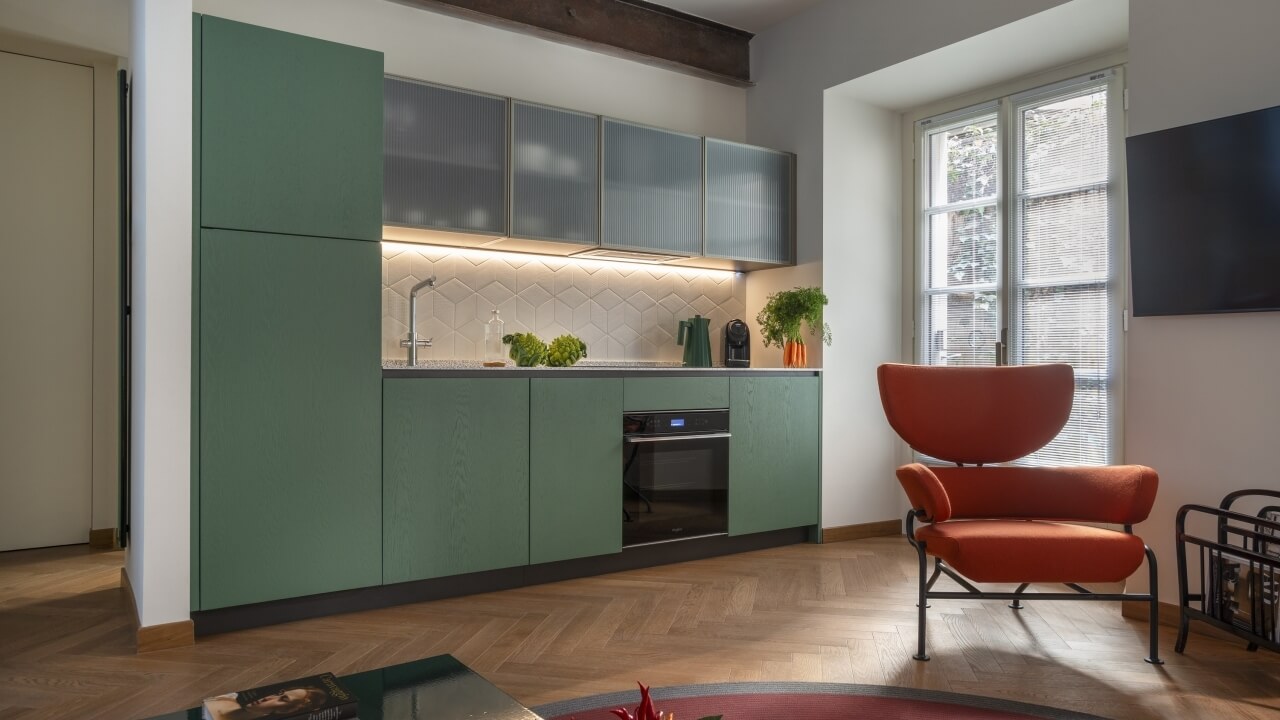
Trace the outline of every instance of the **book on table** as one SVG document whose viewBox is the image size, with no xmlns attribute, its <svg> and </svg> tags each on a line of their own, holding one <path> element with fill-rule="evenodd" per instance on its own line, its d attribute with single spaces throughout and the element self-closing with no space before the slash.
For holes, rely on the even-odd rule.
<svg viewBox="0 0 1280 720">
<path fill-rule="evenodd" d="M 356 717 L 358 708 L 356 696 L 331 673 L 323 674 L 224 694 L 205 699 L 203 703 L 203 719 L 208 720 L 252 720 L 263 718 L 274 720 L 343 720 Z"/>
</svg>

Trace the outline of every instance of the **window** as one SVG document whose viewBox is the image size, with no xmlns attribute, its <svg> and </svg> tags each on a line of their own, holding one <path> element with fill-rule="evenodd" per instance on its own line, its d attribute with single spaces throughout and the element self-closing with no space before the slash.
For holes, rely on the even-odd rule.
<svg viewBox="0 0 1280 720">
<path fill-rule="evenodd" d="M 1075 368 L 1076 386 L 1072 415 L 1062 433 L 1045 448 L 1019 462 L 1040 465 L 1102 465 L 1116 460 L 1121 295 L 1120 206 L 1123 131 L 1118 72 L 1109 70 L 921 121 L 917 125 L 919 167 L 917 361 L 926 364 L 969 365 L 1068 363 Z"/>
</svg>

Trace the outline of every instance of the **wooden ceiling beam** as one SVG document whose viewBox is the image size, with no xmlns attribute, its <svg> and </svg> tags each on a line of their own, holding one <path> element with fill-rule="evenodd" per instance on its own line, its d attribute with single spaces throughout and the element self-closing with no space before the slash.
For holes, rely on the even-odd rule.
<svg viewBox="0 0 1280 720">
<path fill-rule="evenodd" d="M 397 0 L 402 4 L 473 20 L 659 66 L 742 87 L 751 85 L 749 43 L 753 34 L 642 0 L 433 0 Z"/>
</svg>

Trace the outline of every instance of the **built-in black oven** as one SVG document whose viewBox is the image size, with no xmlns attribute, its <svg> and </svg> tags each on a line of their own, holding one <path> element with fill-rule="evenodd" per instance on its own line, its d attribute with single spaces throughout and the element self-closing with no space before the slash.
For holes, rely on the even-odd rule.
<svg viewBox="0 0 1280 720">
<path fill-rule="evenodd" d="M 697 410 L 682 412 L 628 413 L 624 415 L 623 476 L 623 547 L 723 534 L 728 530 L 728 472 L 730 432 L 728 410 Z"/>
</svg>

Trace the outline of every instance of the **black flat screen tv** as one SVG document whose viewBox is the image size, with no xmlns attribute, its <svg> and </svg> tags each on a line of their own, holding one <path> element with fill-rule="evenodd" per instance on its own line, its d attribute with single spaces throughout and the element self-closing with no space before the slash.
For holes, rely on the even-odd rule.
<svg viewBox="0 0 1280 720">
<path fill-rule="evenodd" d="M 1280 310 L 1280 107 L 1267 109 L 1131 137 L 1127 141 L 1131 276 L 1134 316 L 1177 315 Z"/>
</svg>

